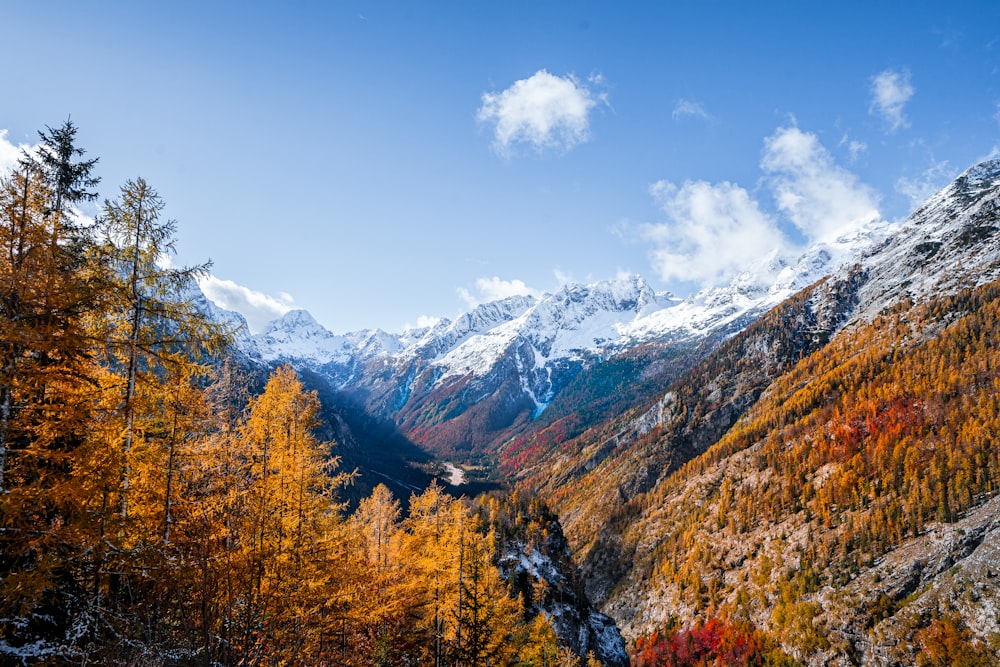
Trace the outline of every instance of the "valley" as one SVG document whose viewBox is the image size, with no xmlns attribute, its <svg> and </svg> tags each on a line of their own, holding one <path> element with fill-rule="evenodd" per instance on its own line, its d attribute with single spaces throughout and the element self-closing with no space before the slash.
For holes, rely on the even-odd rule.
<svg viewBox="0 0 1000 667">
<path fill-rule="evenodd" d="M 369 413 L 390 422 L 417 449 L 441 460 L 486 465 L 494 485 L 543 498 L 557 513 L 589 597 L 633 640 L 667 626 L 714 617 L 741 618 L 778 636 L 784 649 L 806 664 L 907 664 L 919 654 L 921 635 L 942 618 L 984 650 L 998 641 L 995 596 L 989 583 L 997 520 L 993 501 L 1000 468 L 991 436 L 995 401 L 994 282 L 1000 275 L 1000 161 L 976 165 L 897 226 L 879 225 L 791 260 L 776 260 L 722 288 L 683 301 L 651 291 L 641 278 L 567 287 L 554 295 L 486 304 L 456 321 L 395 335 L 372 331 L 333 337 L 298 312 L 280 320 L 244 347 L 247 359 L 306 368 Z M 456 480 L 454 463 L 443 463 L 448 479 Z"/>
</svg>

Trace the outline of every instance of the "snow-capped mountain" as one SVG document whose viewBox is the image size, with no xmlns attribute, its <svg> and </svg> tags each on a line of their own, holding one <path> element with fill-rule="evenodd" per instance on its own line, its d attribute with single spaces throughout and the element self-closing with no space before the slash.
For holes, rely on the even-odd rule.
<svg viewBox="0 0 1000 667">
<path fill-rule="evenodd" d="M 858 305 L 849 321 L 869 320 L 904 299 L 920 302 L 933 295 L 951 294 L 960 289 L 984 284 L 1000 278 L 1000 158 L 974 165 L 949 185 L 930 198 L 903 223 L 897 231 L 880 244 L 873 245 L 860 259 L 865 272 L 865 280 L 858 293 Z M 843 270 L 834 279 L 843 279 Z"/>
<path fill-rule="evenodd" d="M 709 336 L 731 335 L 784 299 L 884 241 L 894 229 L 886 223 L 874 223 L 831 242 L 819 244 L 794 257 L 773 253 L 721 288 L 707 289 L 685 300 L 653 289 L 642 277 L 633 275 L 586 285 L 571 283 L 544 297 L 516 296 L 484 304 L 452 320 L 442 319 L 434 325 L 397 334 L 373 329 L 337 335 L 320 326 L 307 311 L 295 310 L 270 323 L 264 332 L 238 341 L 247 356 L 269 364 L 286 363 L 315 373 L 367 412 L 395 423 L 412 441 L 450 451 L 482 448 L 509 428 L 535 419 L 583 368 L 639 345 L 695 344 Z"/>
<path fill-rule="evenodd" d="M 516 296 L 480 305 L 452 321 L 444 319 L 432 326 L 396 334 L 370 329 L 337 336 L 324 328 L 305 310 L 294 310 L 269 324 L 266 330 L 252 338 L 262 360 L 310 366 L 349 365 L 373 359 L 394 360 L 402 364 L 419 358 L 435 369 L 436 383 L 455 377 L 487 375 L 517 341 L 526 341 L 541 365 L 557 360 L 584 358 L 616 351 L 635 344 L 669 338 L 697 338 L 772 307 L 805 286 L 825 276 L 859 253 L 884 239 L 893 227 L 881 222 L 856 231 L 833 242 L 818 244 L 792 260 L 773 254 L 734 278 L 727 287 L 707 289 L 685 300 L 652 289 L 642 277 L 633 275 L 587 285 L 572 283 L 540 299 L 529 296 Z M 342 378 L 341 387 L 350 381 Z"/>
</svg>

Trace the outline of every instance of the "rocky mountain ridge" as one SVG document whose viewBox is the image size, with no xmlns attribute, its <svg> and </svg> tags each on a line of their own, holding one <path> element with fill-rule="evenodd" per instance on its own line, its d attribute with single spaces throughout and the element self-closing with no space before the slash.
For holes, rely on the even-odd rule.
<svg viewBox="0 0 1000 667">
<path fill-rule="evenodd" d="M 528 426 L 580 372 L 598 362 L 643 345 L 695 345 L 711 336 L 724 337 L 738 331 L 768 309 L 888 236 L 893 227 L 885 223 L 874 223 L 831 242 L 817 245 L 789 260 L 776 251 L 724 287 L 707 289 L 684 300 L 654 289 L 642 277 L 633 275 L 586 285 L 571 283 L 544 297 L 516 296 L 480 305 L 453 320 L 442 319 L 432 326 L 395 334 L 373 329 L 336 335 L 318 324 L 307 311 L 295 310 L 274 321 L 260 334 L 241 337 L 237 346 L 260 365 L 290 364 L 324 379 L 333 391 L 370 414 L 394 423 L 407 438 L 441 456 L 479 458 L 491 455 L 509 433 Z"/>
</svg>

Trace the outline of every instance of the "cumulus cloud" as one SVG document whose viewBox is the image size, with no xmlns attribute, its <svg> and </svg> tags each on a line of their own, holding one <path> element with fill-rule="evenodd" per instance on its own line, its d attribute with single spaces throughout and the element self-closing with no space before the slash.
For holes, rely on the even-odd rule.
<svg viewBox="0 0 1000 667">
<path fill-rule="evenodd" d="M 471 291 L 465 288 L 458 288 L 457 292 L 460 298 L 471 308 L 483 303 L 500 300 L 509 297 L 523 295 L 539 298 L 544 295 L 542 291 L 529 287 L 521 279 L 503 280 L 497 276 L 487 278 L 485 277 L 478 278 L 475 283 L 475 292 Z"/>
<path fill-rule="evenodd" d="M 564 77 L 556 76 L 543 69 L 526 79 L 519 80 L 501 92 L 483 93 L 477 115 L 478 121 L 494 125 L 494 151 L 503 156 L 509 156 L 516 144 L 528 145 L 539 151 L 546 149 L 567 150 L 590 139 L 590 115 L 593 109 L 606 100 L 606 96 L 587 86 L 599 87 L 604 81 L 600 75 L 593 76 L 585 84 L 570 74 Z"/>
<path fill-rule="evenodd" d="M 803 131 L 796 127 L 780 128 L 766 140 L 761 166 L 768 178 L 768 184 L 773 190 L 778 209 L 811 241 L 831 240 L 843 233 L 879 218 L 877 194 L 869 187 L 859 182 L 854 174 L 836 165 L 831 155 L 821 144 L 816 135 Z"/>
<path fill-rule="evenodd" d="M 676 103 L 672 113 L 672 116 L 675 121 L 687 118 L 694 118 L 704 120 L 711 120 L 711 117 L 701 102 L 684 99 L 679 99 Z"/>
<path fill-rule="evenodd" d="M 20 158 L 23 150 L 30 149 L 25 145 L 20 145 L 16 146 L 7 139 L 8 129 L 0 129 L 0 174 L 6 174 L 10 172 Z"/>
<path fill-rule="evenodd" d="M 908 122 L 904 114 L 904 106 L 914 95 L 915 89 L 910 80 L 910 72 L 905 69 L 896 71 L 887 69 L 872 77 L 870 81 L 870 87 L 872 98 L 869 108 L 870 113 L 882 117 L 886 123 L 890 132 L 894 132 L 900 128 L 908 126 Z"/>
<path fill-rule="evenodd" d="M 282 316 L 293 308 L 293 298 L 283 291 L 277 299 L 273 297 L 238 284 L 233 281 L 219 278 L 210 274 L 198 280 L 199 285 L 206 297 L 223 309 L 238 311 L 246 318 L 251 332 L 256 333 L 262 331 L 269 322 Z"/>
<path fill-rule="evenodd" d="M 792 127 L 780 128 L 764 141 L 764 150 L 760 166 L 764 176 L 760 188 L 773 195 L 776 206 L 773 212 L 766 211 L 750 192 L 736 184 L 725 182 L 686 181 L 681 186 L 665 181 L 656 182 L 649 190 L 665 216 L 664 222 L 636 226 L 623 221 L 615 231 L 624 237 L 636 237 L 650 245 L 650 254 L 654 267 L 665 281 L 694 282 L 706 287 L 723 284 L 739 273 L 748 269 L 776 251 L 781 254 L 802 249 L 801 244 L 829 240 L 878 218 L 876 195 L 850 172 L 838 166 L 815 135 Z M 801 233 L 794 239 L 786 232 L 793 224 Z"/>
<path fill-rule="evenodd" d="M 784 240 L 774 221 L 763 212 L 745 189 L 727 182 L 713 184 L 703 181 L 688 181 L 679 187 L 664 180 L 651 185 L 650 192 L 667 216 L 666 222 L 641 226 L 639 232 L 642 238 L 653 245 L 652 258 L 662 279 L 698 282 L 707 286 L 722 282 L 754 261 L 784 245 Z"/>
<path fill-rule="evenodd" d="M 915 208 L 921 205 L 928 198 L 950 182 L 957 175 L 946 159 L 939 162 L 934 161 L 922 172 L 914 178 L 910 178 L 903 176 L 898 179 L 895 186 L 896 191 L 909 198 L 911 205 Z"/>
</svg>

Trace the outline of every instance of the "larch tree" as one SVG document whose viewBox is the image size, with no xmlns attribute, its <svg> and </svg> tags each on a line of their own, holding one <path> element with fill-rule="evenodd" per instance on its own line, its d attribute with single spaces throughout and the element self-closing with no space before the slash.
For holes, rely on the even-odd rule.
<svg viewBox="0 0 1000 667">
<path fill-rule="evenodd" d="M 92 403 L 90 394 L 98 371 L 90 356 L 90 341 L 85 321 L 94 308 L 92 272 L 86 262 L 87 234 L 64 234 L 58 216 L 51 213 L 59 176 L 22 161 L 17 170 L 0 180 L 0 493 L 0 592 L 4 618 L 15 616 L 39 620 L 4 627 L 0 632 L 5 641 L 29 641 L 65 631 L 73 603 L 66 597 L 73 589 L 74 565 L 81 550 L 77 538 L 88 520 L 81 508 L 78 484 L 80 447 L 85 440 Z M 61 180 L 67 189 L 62 198 L 67 205 L 78 200 L 96 180 L 89 177 L 89 166 Z M 73 148 L 71 135 L 66 144 Z"/>
<path fill-rule="evenodd" d="M 460 503 L 448 495 L 435 481 L 422 494 L 411 496 L 409 514 L 404 523 L 407 533 L 403 544 L 404 558 L 409 562 L 420 585 L 417 628 L 424 636 L 424 652 L 429 663 L 437 667 L 446 664 L 457 637 L 457 626 L 454 620 L 459 606 L 460 584 L 459 552 L 460 548 L 459 521 Z"/>
<path fill-rule="evenodd" d="M 314 392 L 307 392 L 293 370 L 285 365 L 273 373 L 262 395 L 251 400 L 248 416 L 239 431 L 240 447 L 249 467 L 242 528 L 238 536 L 241 562 L 234 620 L 242 632 L 237 653 L 245 662 L 253 662 L 263 655 L 279 656 L 288 663 L 322 663 L 322 646 L 329 622 L 344 615 L 351 565 L 335 490 L 351 477 L 345 473 L 333 473 L 339 459 L 330 455 L 330 443 L 320 443 L 312 433 L 318 425 L 319 400 Z"/>
<path fill-rule="evenodd" d="M 87 340 L 83 332 L 82 319 L 94 307 L 89 280 L 95 274 L 86 267 L 88 236 L 71 224 L 73 234 L 64 234 L 64 228 L 73 216 L 62 216 L 62 208 L 97 197 L 90 189 L 100 182 L 92 173 L 97 160 L 73 161 L 85 152 L 75 144 L 76 128 L 68 120 L 61 128 L 39 132 L 40 142 L 33 153 L 23 152 L 14 172 L 4 177 L 0 187 L 3 255 L 0 262 L 0 356 L 0 491 L 5 489 L 4 483 L 17 384 L 50 405 L 45 389 L 52 378 L 81 378 L 81 359 L 86 356 Z M 35 401 L 22 396 L 21 412 Z"/>
<path fill-rule="evenodd" d="M 522 615 L 522 606 L 519 600 L 512 599 L 498 569 L 493 563 L 495 535 L 466 530 L 461 532 L 460 557 L 459 603 L 455 620 L 457 628 L 454 654 L 459 663 L 468 667 L 484 667 L 497 664 L 505 664 L 514 659 L 517 651 L 517 627 Z"/>
<path fill-rule="evenodd" d="M 203 432 L 199 388 L 209 372 L 211 359 L 225 349 L 229 337 L 222 327 L 209 321 L 196 307 L 194 281 L 209 265 L 177 268 L 169 263 L 174 250 L 175 221 L 160 219 L 165 202 L 143 179 L 126 182 L 116 200 L 106 200 L 103 212 L 94 225 L 95 243 L 89 257 L 102 276 L 96 299 L 100 307 L 90 321 L 91 333 L 100 346 L 95 352 L 102 366 L 94 418 L 89 429 L 90 512 L 99 522 L 89 555 L 88 580 L 92 608 L 114 610 L 114 614 L 94 614 L 99 623 L 115 628 L 110 632 L 127 637 L 161 628 L 166 634 L 146 638 L 148 645 L 170 645 L 169 619 L 174 617 L 163 608 L 170 598 L 162 593 L 179 577 L 168 547 L 174 523 L 179 461 Z M 159 580 L 149 575 L 159 571 Z"/>
<path fill-rule="evenodd" d="M 172 267 L 170 257 L 175 251 L 176 221 L 160 219 L 165 203 L 155 190 L 142 178 L 125 183 L 118 199 L 106 201 L 103 214 L 97 221 L 98 241 L 96 256 L 108 279 L 104 292 L 107 317 L 97 324 L 106 343 L 106 364 L 121 376 L 120 400 L 117 415 L 123 422 L 120 446 L 121 475 L 118 493 L 120 519 L 128 521 L 132 473 L 133 447 L 159 415 L 152 409 L 157 391 L 162 391 L 168 376 L 186 375 L 194 379 L 207 374 L 208 366 L 201 358 L 205 352 L 220 353 L 227 343 L 226 333 L 197 310 L 192 302 L 194 280 L 209 269 L 208 263 L 192 267 Z"/>
<path fill-rule="evenodd" d="M 350 532 L 358 542 L 362 570 L 366 574 L 359 580 L 352 622 L 355 630 L 358 653 L 371 658 L 361 664 L 376 664 L 400 661 L 412 648 L 414 641 L 411 630 L 411 621 L 414 612 L 413 601 L 416 597 L 419 583 L 401 549 L 403 536 L 400 504 L 384 484 L 378 484 L 368 498 L 362 500 L 349 521 Z"/>
</svg>

